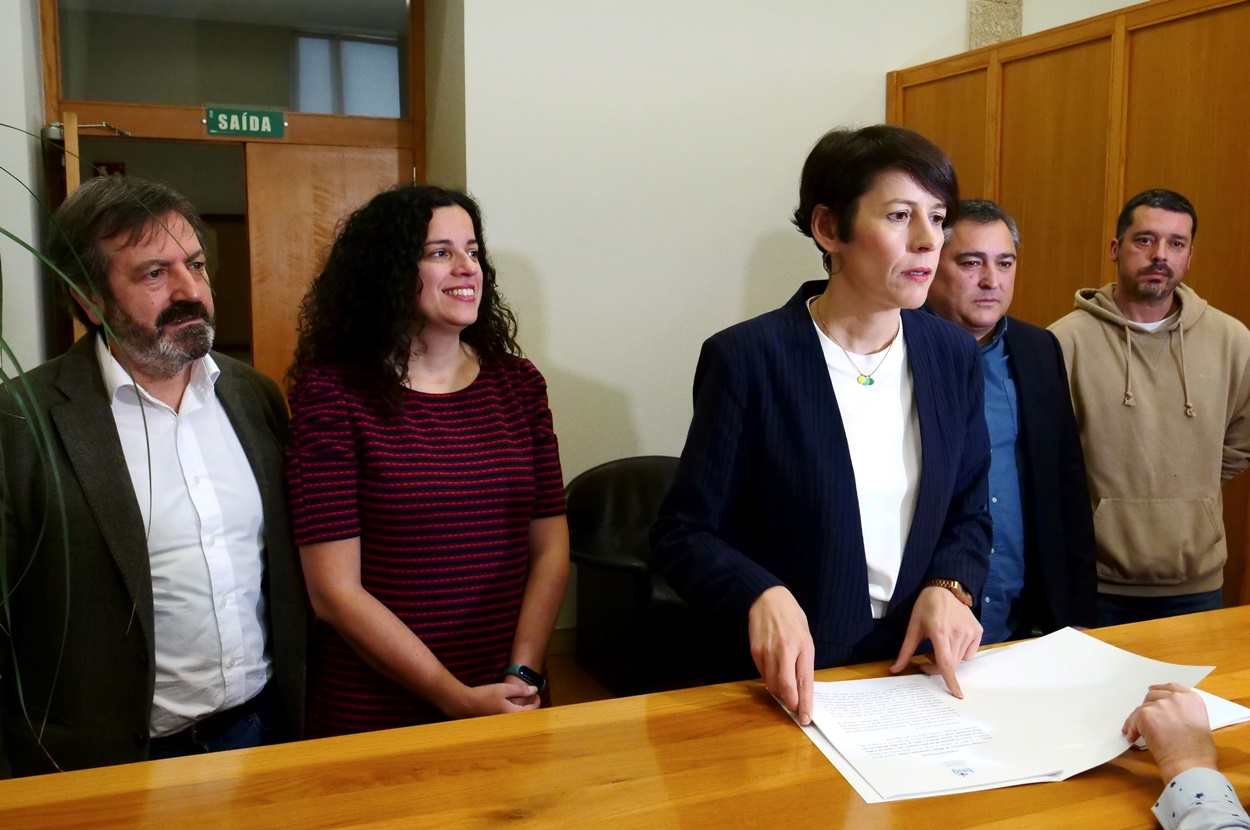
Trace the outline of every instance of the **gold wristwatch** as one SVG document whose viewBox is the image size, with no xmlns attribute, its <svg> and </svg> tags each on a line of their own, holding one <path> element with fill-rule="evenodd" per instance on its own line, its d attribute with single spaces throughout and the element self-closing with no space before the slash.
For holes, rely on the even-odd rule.
<svg viewBox="0 0 1250 830">
<path fill-rule="evenodd" d="M 921 587 L 937 587 L 944 588 L 950 591 L 961 603 L 970 608 L 973 606 L 974 602 L 972 595 L 965 589 L 959 581 L 951 579 L 939 578 L 926 580 Z"/>
</svg>

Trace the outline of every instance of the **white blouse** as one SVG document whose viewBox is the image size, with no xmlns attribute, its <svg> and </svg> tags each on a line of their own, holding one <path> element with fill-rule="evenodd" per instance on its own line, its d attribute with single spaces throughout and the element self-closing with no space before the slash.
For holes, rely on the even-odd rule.
<svg viewBox="0 0 1250 830">
<path fill-rule="evenodd" d="M 883 617 L 894 591 L 917 500 L 922 458 L 918 414 L 915 404 L 905 336 L 902 326 L 891 349 L 871 355 L 846 354 L 812 321 L 818 333 L 848 443 L 854 474 L 868 574 L 868 592 L 874 619 Z M 862 385 L 856 381 L 861 371 L 871 374 L 873 385 Z"/>
</svg>

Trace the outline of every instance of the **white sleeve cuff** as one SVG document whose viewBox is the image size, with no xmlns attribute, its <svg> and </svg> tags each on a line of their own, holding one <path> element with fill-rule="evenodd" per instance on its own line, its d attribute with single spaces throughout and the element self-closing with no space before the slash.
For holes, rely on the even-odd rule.
<svg viewBox="0 0 1250 830">
<path fill-rule="evenodd" d="M 1164 830 L 1214 830 L 1218 828 L 1250 828 L 1250 818 L 1241 804 L 1234 789 L 1225 776 L 1215 770 L 1206 768 L 1192 768 L 1177 775 L 1165 788 L 1152 810 Z"/>
</svg>

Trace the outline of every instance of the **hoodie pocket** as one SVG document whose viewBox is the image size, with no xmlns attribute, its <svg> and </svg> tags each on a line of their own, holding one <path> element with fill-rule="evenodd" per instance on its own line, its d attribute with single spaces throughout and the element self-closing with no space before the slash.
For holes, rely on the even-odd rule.
<svg viewBox="0 0 1250 830">
<path fill-rule="evenodd" d="M 1094 514 L 1095 533 L 1099 555 L 1098 570 L 1100 579 L 1109 583 L 1175 585 L 1202 579 L 1222 568 L 1226 556 L 1221 543 L 1224 537 L 1223 526 L 1211 498 L 1195 499 L 1102 499 Z"/>
</svg>

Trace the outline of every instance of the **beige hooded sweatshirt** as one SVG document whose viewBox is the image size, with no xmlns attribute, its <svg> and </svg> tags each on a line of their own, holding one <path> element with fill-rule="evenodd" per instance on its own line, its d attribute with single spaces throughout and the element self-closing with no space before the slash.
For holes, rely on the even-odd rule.
<svg viewBox="0 0 1250 830">
<path fill-rule="evenodd" d="M 1221 484 L 1250 465 L 1250 330 L 1236 319 L 1213 308 L 1184 284 L 1176 288 L 1181 318 L 1150 333 L 1125 320 L 1113 299 L 1114 284 L 1076 292 L 1076 309 L 1050 327 L 1063 349 L 1084 452 L 1094 513 L 1099 592 L 1133 596 L 1174 596 L 1220 589 L 1227 552 L 1222 515 Z"/>
</svg>

